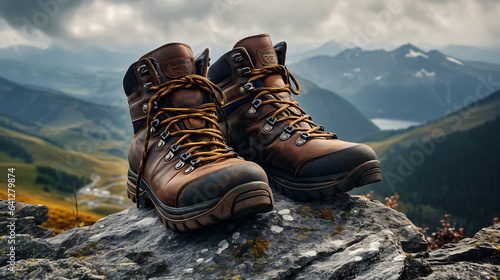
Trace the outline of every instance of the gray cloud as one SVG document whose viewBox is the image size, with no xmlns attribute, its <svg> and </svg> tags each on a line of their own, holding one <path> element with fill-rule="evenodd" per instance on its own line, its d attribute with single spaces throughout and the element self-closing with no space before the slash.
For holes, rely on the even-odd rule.
<svg viewBox="0 0 500 280">
<path fill-rule="evenodd" d="M 0 2 L 0 17 L 4 19 L 9 25 L 16 29 L 25 33 L 25 36 L 32 33 L 36 29 L 52 36 L 62 36 L 66 35 L 65 22 L 72 17 L 77 8 L 82 4 L 82 0 L 28 0 L 22 1 L 8 0 Z"/>
<path fill-rule="evenodd" d="M 500 1 L 446 0 L 442 1 L 420 0 L 350 1 L 345 0 L 293 1 L 280 0 L 270 1 L 216 0 L 210 1 L 198 0 L 186 1 L 164 0 L 139 1 L 95 0 L 91 1 L 59 0 L 21 1 L 0 1 L 0 16 L 13 28 L 19 31 L 26 27 L 23 18 L 36 22 L 33 17 L 38 13 L 39 21 L 43 18 L 39 15 L 45 11 L 39 3 L 59 2 L 59 12 L 49 18 L 48 23 L 38 28 L 56 44 L 71 46 L 92 45 L 118 50 L 146 50 L 168 42 L 179 41 L 190 43 L 197 51 L 204 47 L 220 50 L 229 49 L 239 38 L 258 33 L 269 32 L 275 41 L 286 40 L 296 50 L 317 45 L 332 39 L 366 47 L 371 44 L 391 43 L 395 45 L 411 42 L 417 44 L 445 45 L 451 43 L 483 46 L 500 45 L 497 17 L 500 12 Z M 36 39 L 31 42 L 36 45 Z"/>
</svg>

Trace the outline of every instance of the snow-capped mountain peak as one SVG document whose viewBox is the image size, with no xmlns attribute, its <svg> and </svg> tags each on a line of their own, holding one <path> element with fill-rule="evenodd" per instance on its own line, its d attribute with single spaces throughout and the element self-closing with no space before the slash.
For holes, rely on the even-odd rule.
<svg viewBox="0 0 500 280">
<path fill-rule="evenodd" d="M 414 50 L 410 48 L 409 51 L 410 52 L 405 55 L 405 56 L 409 58 L 415 58 L 420 56 L 426 58 L 426 59 L 430 57 L 429 56 L 421 52 L 417 51 Z"/>
<path fill-rule="evenodd" d="M 459 65 L 462 65 L 463 67 L 463 63 L 460 61 L 454 58 L 450 57 L 446 57 L 447 60 L 451 62 L 455 63 Z"/>
<path fill-rule="evenodd" d="M 422 69 L 417 72 L 416 72 L 415 76 L 418 78 L 429 77 L 434 77 L 435 75 L 435 71 L 429 72 L 425 69 L 423 67 Z"/>
<path fill-rule="evenodd" d="M 337 92 L 354 104 L 365 114 L 371 118 L 390 118 L 424 122 L 443 116 L 444 112 L 456 104 L 461 104 L 477 91 L 478 85 L 482 86 L 481 92 L 487 93 L 500 88 L 497 84 L 489 83 L 486 90 L 485 77 L 492 81 L 500 81 L 500 66 L 495 64 L 460 60 L 451 55 L 442 53 L 436 50 L 425 51 L 411 44 L 405 44 L 391 51 L 350 49 L 334 57 L 312 58 L 289 66 L 292 72 L 311 80 L 320 86 Z"/>
</svg>

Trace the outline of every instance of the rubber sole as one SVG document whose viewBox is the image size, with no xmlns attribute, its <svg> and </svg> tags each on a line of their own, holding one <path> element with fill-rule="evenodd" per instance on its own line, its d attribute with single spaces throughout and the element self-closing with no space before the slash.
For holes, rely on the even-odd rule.
<svg viewBox="0 0 500 280">
<path fill-rule="evenodd" d="M 358 166 L 348 173 L 344 175 L 334 175 L 327 179 L 321 182 L 318 182 L 318 178 L 313 178 L 309 181 L 306 179 L 301 179 L 300 182 L 296 180 L 287 179 L 283 177 L 272 175 L 272 172 L 267 172 L 269 180 L 271 186 L 282 194 L 293 199 L 304 201 L 319 200 L 336 195 L 341 192 L 346 192 L 358 187 L 368 184 L 374 183 L 382 180 L 380 164 L 379 160 L 372 160 Z"/>
<path fill-rule="evenodd" d="M 221 198 L 187 207 L 179 208 L 175 208 L 167 206 L 158 199 L 144 181 L 141 181 L 141 188 L 139 194 L 139 205 L 142 207 L 155 207 L 160 218 L 163 224 L 168 228 L 175 231 L 183 232 L 195 230 L 223 222 L 224 221 L 237 219 L 242 217 L 272 211 L 274 203 L 271 189 L 267 183 L 260 181 L 251 182 L 240 185 L 232 189 Z M 137 203 L 136 190 L 136 184 L 129 178 L 127 185 L 127 193 L 132 202 Z"/>
</svg>

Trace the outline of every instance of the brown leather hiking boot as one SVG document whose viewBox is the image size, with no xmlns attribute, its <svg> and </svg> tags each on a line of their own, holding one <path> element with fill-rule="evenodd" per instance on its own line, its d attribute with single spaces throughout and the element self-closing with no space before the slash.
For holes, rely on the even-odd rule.
<svg viewBox="0 0 500 280">
<path fill-rule="evenodd" d="M 368 145 L 339 141 L 336 134 L 325 132 L 322 126 L 316 125 L 292 97 L 291 93 L 298 94 L 300 89 L 295 79 L 285 67 L 286 43 L 282 42 L 273 46 L 268 33 L 245 38 L 236 43 L 233 49 L 216 61 L 209 69 L 208 78 L 222 89 L 228 98 L 223 107 L 226 123 L 221 123 L 221 128 L 233 148 L 246 159 L 256 162 L 267 172 L 271 185 L 289 197 L 304 200 L 318 199 L 381 180 L 381 169 L 375 153 Z M 296 90 L 291 85 L 291 81 L 295 84 Z"/>
<path fill-rule="evenodd" d="M 162 221 L 168 228 L 178 231 L 187 231 L 214 224 L 221 221 L 272 210 L 273 200 L 265 172 L 257 164 L 243 160 L 228 146 L 217 124 L 217 113 L 225 98 L 220 89 L 206 78 L 208 66 L 208 48 L 195 59 L 190 46 L 179 43 L 171 43 L 163 46 L 143 56 L 128 69 L 124 79 L 124 89 L 127 96 L 134 129 L 134 133 L 129 152 L 129 164 L 127 188 L 129 198 L 140 206 L 152 206 L 156 208 Z"/>
</svg>

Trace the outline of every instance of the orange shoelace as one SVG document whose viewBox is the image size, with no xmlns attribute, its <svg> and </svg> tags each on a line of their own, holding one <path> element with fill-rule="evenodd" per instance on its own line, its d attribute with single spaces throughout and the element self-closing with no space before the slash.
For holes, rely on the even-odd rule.
<svg viewBox="0 0 500 280">
<path fill-rule="evenodd" d="M 194 167 L 202 164 L 224 158 L 236 157 L 237 155 L 228 147 L 218 126 L 216 113 L 218 107 L 222 106 L 225 100 L 225 96 L 218 86 L 201 76 L 197 75 L 189 75 L 182 78 L 170 81 L 150 88 L 157 91 L 150 99 L 148 109 L 147 128 L 142 157 L 138 173 L 136 190 L 137 206 L 139 206 L 139 188 L 147 155 L 147 149 L 151 135 L 154 131 L 156 127 L 167 124 L 162 134 L 162 141 L 167 137 L 181 136 L 172 146 L 177 151 L 189 148 L 183 155 L 187 155 L 183 160 L 181 157 L 182 167 L 189 158 L 191 166 L 186 174 L 192 171 Z M 194 108 L 171 108 L 157 107 L 161 100 L 170 93 L 178 89 L 186 89 L 195 87 L 205 92 L 210 93 L 215 103 L 206 103 Z M 216 128 L 207 128 L 178 130 L 170 132 L 170 130 L 175 124 L 184 120 L 194 118 L 201 119 L 210 124 Z M 203 141 L 194 141 L 190 138 L 195 135 L 200 136 L 206 136 L 210 139 Z M 204 147 L 208 147 L 207 151 L 196 151 Z M 159 117 L 165 117 L 160 121 Z"/>
<path fill-rule="evenodd" d="M 269 99 L 261 101 L 260 105 L 276 103 L 283 104 L 267 119 L 272 119 L 276 122 L 290 120 L 289 127 L 293 127 L 295 131 L 301 131 L 304 133 L 308 134 L 308 138 L 317 137 L 337 138 L 336 134 L 325 132 L 323 127 L 318 125 L 312 121 L 310 116 L 302 109 L 296 101 L 288 101 L 277 99 Z M 251 89 L 255 92 L 258 92 L 253 101 L 260 99 L 267 94 L 270 94 L 284 92 L 292 93 L 297 96 L 300 92 L 300 87 L 293 75 L 289 72 L 285 66 L 281 65 L 276 65 L 272 66 L 268 66 L 258 69 L 252 69 L 250 73 L 252 76 L 247 82 L 252 82 L 258 79 L 262 79 L 272 75 L 280 74 L 285 82 L 285 85 L 281 87 L 262 87 Z M 303 128 L 295 126 L 295 125 L 301 122 L 306 122 L 310 124 L 311 128 Z M 302 113 L 301 115 L 297 115 L 290 110 L 290 107 L 294 107 Z M 290 81 L 292 81 L 296 88 L 296 90 L 292 87 Z M 277 118 L 281 113 L 283 117 Z"/>
</svg>

